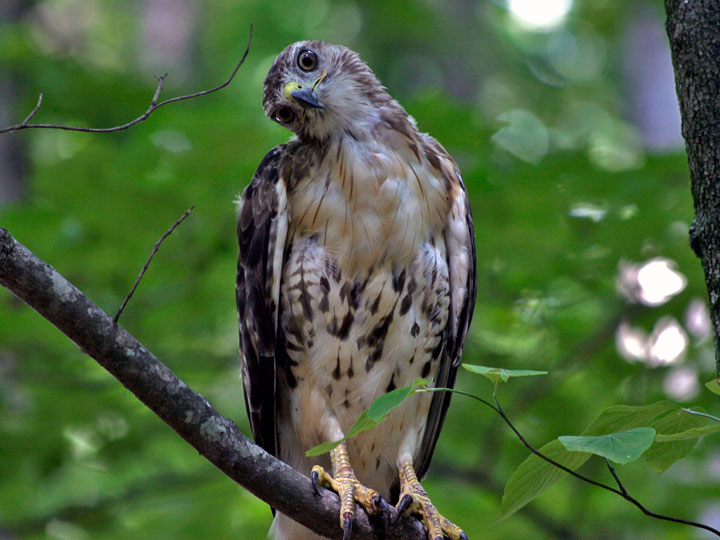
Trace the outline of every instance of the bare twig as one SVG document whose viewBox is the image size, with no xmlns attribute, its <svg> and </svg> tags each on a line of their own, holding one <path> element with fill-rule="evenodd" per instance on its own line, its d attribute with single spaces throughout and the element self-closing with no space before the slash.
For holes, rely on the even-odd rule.
<svg viewBox="0 0 720 540">
<path fill-rule="evenodd" d="M 158 82 L 155 92 L 147 110 L 135 119 L 122 125 L 106 128 L 97 128 L 79 127 L 55 124 L 28 124 L 39 110 L 42 103 L 43 96 L 42 92 L 35 107 L 22 123 L 0 129 L 0 134 L 9 132 L 35 128 L 56 129 L 72 131 L 96 133 L 107 133 L 125 130 L 145 120 L 156 110 L 165 105 L 179 101 L 195 98 L 219 91 L 229 85 L 244 62 L 249 52 L 252 39 L 253 28 L 250 24 L 248 43 L 243 55 L 228 78 L 222 83 L 212 88 L 190 94 L 167 99 L 158 103 L 159 96 L 163 89 L 163 83 L 167 74 L 155 76 Z"/>
<path fill-rule="evenodd" d="M 225 474 L 276 509 L 321 535 L 340 540 L 344 534 L 338 523 L 340 506 L 337 494 L 323 489 L 319 495 L 314 492 L 310 479 L 269 454 L 246 438 L 233 422 L 219 414 L 205 398 L 192 390 L 131 335 L 55 270 L 15 240 L 6 229 L 0 228 L 0 284 L 14 293 L 59 329 L 102 366 L 200 453 Z M 388 508 L 384 519 L 369 517 L 362 507 L 358 506 L 352 531 L 352 539 L 422 540 L 428 536 L 418 520 L 405 516 L 399 517 L 393 507 Z"/>
<path fill-rule="evenodd" d="M 688 525 L 706 530 L 720 537 L 720 531 L 705 524 L 682 519 L 655 513 L 647 509 L 636 499 L 629 495 L 612 468 L 610 467 L 611 473 L 618 484 L 620 489 L 598 482 L 575 471 L 546 456 L 528 442 L 513 424 L 504 412 L 496 396 L 493 396 L 494 401 L 494 405 L 486 400 L 469 393 L 449 388 L 425 388 L 417 391 L 448 391 L 471 397 L 496 411 L 502 418 L 526 448 L 531 452 L 545 461 L 582 481 L 616 494 L 620 496 L 640 509 L 644 514 L 657 519 Z"/>
<path fill-rule="evenodd" d="M 614 468 L 609 460 L 605 457 L 605 462 L 611 474 L 615 480 L 618 487 L 624 496 L 629 494 L 626 489 L 620 480 Z"/>
<path fill-rule="evenodd" d="M 33 118 L 40 108 L 42 104 L 43 96 L 43 95 L 42 91 L 39 95 L 37 103 L 35 107 L 25 119 L 22 123 L 21 125 L 27 125 L 29 121 Z"/>
<path fill-rule="evenodd" d="M 132 287 L 119 309 L 113 318 L 113 322 L 117 323 L 122 312 L 133 295 L 150 264 L 153 258 L 158 251 L 162 243 L 189 215 L 193 210 L 195 206 L 191 206 L 165 233 L 155 244 L 150 254 Z"/>
</svg>

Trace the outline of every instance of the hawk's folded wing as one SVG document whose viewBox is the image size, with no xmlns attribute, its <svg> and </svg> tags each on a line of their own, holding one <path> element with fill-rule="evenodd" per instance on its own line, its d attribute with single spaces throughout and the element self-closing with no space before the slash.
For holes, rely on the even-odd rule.
<svg viewBox="0 0 720 540">
<path fill-rule="evenodd" d="M 456 165 L 438 143 L 434 145 L 441 168 L 452 182 L 451 193 L 454 197 L 446 222 L 445 239 L 450 277 L 450 313 L 445 334 L 444 352 L 437 378 L 432 386 L 453 388 L 459 364 L 460 366 L 462 348 L 469 328 L 476 296 L 476 261 L 474 227 L 467 192 Z M 427 471 L 441 429 L 447 412 L 452 394 L 448 392 L 436 392 L 433 397 L 428 416 L 423 441 L 414 460 L 417 475 L 421 479 Z"/>
<path fill-rule="evenodd" d="M 248 415 L 255 442 L 272 454 L 278 456 L 275 404 L 276 380 L 275 374 L 277 355 L 285 353 L 278 341 L 277 325 L 280 285 L 289 215 L 285 179 L 281 177 L 280 167 L 287 150 L 286 145 L 280 145 L 272 150 L 264 157 L 252 179 L 238 202 L 238 222 L 237 229 L 239 248 L 236 288 L 244 393 Z"/>
</svg>

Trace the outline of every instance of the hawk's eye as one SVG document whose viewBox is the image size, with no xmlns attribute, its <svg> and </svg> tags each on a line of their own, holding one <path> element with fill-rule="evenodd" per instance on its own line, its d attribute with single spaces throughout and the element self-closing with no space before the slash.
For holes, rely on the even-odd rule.
<svg viewBox="0 0 720 540">
<path fill-rule="evenodd" d="M 281 123 L 288 123 L 292 121 L 294 117 L 294 113 L 290 108 L 286 107 L 281 107 L 274 112 L 274 118 Z"/>
<path fill-rule="evenodd" d="M 303 50 L 298 56 L 297 62 L 299 67 L 304 71 L 310 71 L 314 70 L 317 66 L 318 61 L 317 56 L 313 51 L 309 50 Z"/>
</svg>

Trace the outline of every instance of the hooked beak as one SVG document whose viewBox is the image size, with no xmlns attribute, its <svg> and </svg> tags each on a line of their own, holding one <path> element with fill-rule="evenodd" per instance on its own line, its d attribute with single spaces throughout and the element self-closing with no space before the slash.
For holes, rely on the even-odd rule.
<svg viewBox="0 0 720 540">
<path fill-rule="evenodd" d="M 309 107 L 320 109 L 324 108 L 322 104 L 318 101 L 315 89 L 319 83 L 323 81 L 327 75 L 327 72 L 323 70 L 322 74 L 315 82 L 311 88 L 305 88 L 297 82 L 293 81 L 286 84 L 283 90 L 283 93 L 286 98 L 297 103 L 306 108 Z"/>
<path fill-rule="evenodd" d="M 323 104 L 320 104 L 315 93 L 313 89 L 308 88 L 299 89 L 290 91 L 289 94 L 292 99 L 299 103 L 303 106 L 315 108 L 323 108 Z"/>
</svg>

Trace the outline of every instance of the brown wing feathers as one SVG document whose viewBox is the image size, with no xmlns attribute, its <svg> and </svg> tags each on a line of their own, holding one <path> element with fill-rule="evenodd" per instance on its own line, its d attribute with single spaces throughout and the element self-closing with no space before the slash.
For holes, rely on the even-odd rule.
<svg viewBox="0 0 720 540">
<path fill-rule="evenodd" d="M 276 243 L 279 204 L 276 187 L 279 177 L 278 171 L 283 148 L 275 147 L 261 162 L 251 182 L 242 195 L 237 231 L 239 244 L 239 253 L 236 283 L 236 297 L 239 320 L 240 341 L 243 358 L 243 378 L 246 405 L 253 435 L 256 442 L 271 454 L 278 455 L 275 416 L 275 357 L 277 353 L 277 333 L 275 311 L 278 305 L 271 295 L 272 272 L 282 271 L 272 268 L 273 253 Z"/>
</svg>

